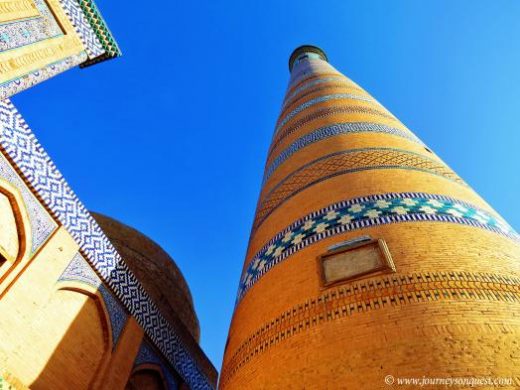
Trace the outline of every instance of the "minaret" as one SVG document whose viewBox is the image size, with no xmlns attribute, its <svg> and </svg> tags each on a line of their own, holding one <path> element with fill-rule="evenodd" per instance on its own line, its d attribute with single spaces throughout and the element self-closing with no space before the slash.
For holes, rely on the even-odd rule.
<svg viewBox="0 0 520 390">
<path fill-rule="evenodd" d="M 301 46 L 294 51 L 289 60 L 290 81 L 268 153 L 262 186 L 239 287 L 236 305 L 227 341 L 220 382 L 222 389 L 269 388 L 321 389 L 352 388 L 380 388 L 406 378 L 506 377 L 520 377 L 520 237 L 491 207 L 417 137 L 362 88 L 333 68 L 322 50 L 313 46 Z"/>
</svg>

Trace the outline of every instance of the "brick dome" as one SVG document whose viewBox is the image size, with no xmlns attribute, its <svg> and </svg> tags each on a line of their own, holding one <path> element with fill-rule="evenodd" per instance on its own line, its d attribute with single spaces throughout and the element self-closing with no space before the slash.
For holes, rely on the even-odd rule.
<svg viewBox="0 0 520 390">
<path fill-rule="evenodd" d="M 91 213 L 128 266 L 136 276 L 152 299 L 169 322 L 174 323 L 185 329 L 198 343 L 200 334 L 199 323 L 194 308 L 191 294 L 186 281 L 172 258 L 156 243 L 137 230 L 114 219 L 98 213 Z"/>
</svg>

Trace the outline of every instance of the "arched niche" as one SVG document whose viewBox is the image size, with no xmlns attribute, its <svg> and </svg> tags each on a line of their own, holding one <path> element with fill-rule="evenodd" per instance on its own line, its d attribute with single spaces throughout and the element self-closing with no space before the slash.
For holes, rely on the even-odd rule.
<svg viewBox="0 0 520 390">
<path fill-rule="evenodd" d="M 31 228 L 28 213 L 20 191 L 15 186 L 0 177 L 0 295 L 5 290 L 16 277 L 30 259 Z"/>
<path fill-rule="evenodd" d="M 142 364 L 134 368 L 125 387 L 125 390 L 169 390 L 168 386 L 161 368 L 159 365 L 146 363 L 148 364 Z"/>
<path fill-rule="evenodd" d="M 107 310 L 102 296 L 95 287 L 85 284 L 77 283 L 58 282 L 56 290 L 49 302 L 42 310 L 41 316 L 43 321 L 39 321 L 39 327 L 38 331 L 46 340 L 36 346 L 38 350 L 39 372 L 30 385 L 32 390 L 45 389 L 86 389 L 97 388 L 110 359 L 112 348 L 112 338 L 111 327 Z"/>
</svg>

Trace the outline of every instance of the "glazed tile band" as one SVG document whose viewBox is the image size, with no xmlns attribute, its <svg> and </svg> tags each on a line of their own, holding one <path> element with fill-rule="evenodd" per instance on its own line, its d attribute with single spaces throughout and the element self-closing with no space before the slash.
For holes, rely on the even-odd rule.
<svg viewBox="0 0 520 390">
<path fill-rule="evenodd" d="M 93 0 L 79 0 L 79 4 L 85 16 L 96 35 L 103 48 L 105 53 L 82 64 L 82 67 L 89 66 L 108 59 L 118 57 L 122 55 L 122 53 L 116 41 Z"/>
<path fill-rule="evenodd" d="M 293 98 L 301 92 L 310 88 L 316 85 L 329 82 L 334 82 L 338 81 L 345 80 L 351 83 L 356 87 L 360 87 L 351 81 L 344 76 L 339 74 L 338 75 L 320 78 L 310 81 L 300 86 L 290 93 L 285 97 L 284 102 L 282 106 L 282 111 L 290 102 Z"/>
<path fill-rule="evenodd" d="M 54 63 L 10 81 L 0 84 L 0 100 L 3 100 L 34 85 L 39 83 L 67 70 L 80 64 L 87 60 L 87 56 L 86 52 L 82 52 L 77 55 L 69 57 L 63 60 Z"/>
<path fill-rule="evenodd" d="M 370 107 L 362 107 L 343 104 L 344 105 L 338 104 L 337 106 L 327 107 L 315 110 L 309 114 L 300 118 L 275 136 L 272 141 L 268 153 L 267 162 L 271 159 L 274 150 L 285 138 L 313 120 L 322 118 L 336 114 L 345 114 L 360 113 L 384 118 L 393 121 L 398 124 L 402 125 L 402 123 L 388 112 Z"/>
<path fill-rule="evenodd" d="M 262 185 L 262 187 L 276 169 L 285 161 L 295 153 L 301 149 L 311 144 L 337 135 L 364 132 L 373 132 L 390 134 L 405 138 L 422 145 L 423 143 L 412 133 L 408 131 L 376 123 L 366 122 L 345 122 L 323 127 L 316 130 L 301 137 L 280 153 L 272 163 L 266 168 Z"/>
<path fill-rule="evenodd" d="M 273 134 L 277 134 L 282 127 L 286 124 L 294 117 L 301 112 L 305 110 L 314 105 L 332 100 L 344 99 L 348 99 L 364 101 L 374 103 L 379 105 L 379 103 L 372 98 L 368 96 L 351 94 L 333 94 L 317 97 L 306 102 L 297 107 L 284 117 L 279 119 L 278 123 Z"/>
<path fill-rule="evenodd" d="M 293 254 L 325 238 L 357 229 L 386 224 L 405 222 L 436 222 L 453 223 L 480 228 L 505 236 L 519 242 L 519 235 L 501 218 L 468 203 L 445 196 L 422 193 L 388 193 L 356 198 L 333 204 L 312 213 L 298 220 L 277 234 L 253 257 L 242 276 L 240 282 L 237 297 L 236 305 L 259 279 L 275 266 Z"/>
<path fill-rule="evenodd" d="M 357 93 L 361 95 L 367 94 L 362 88 L 345 82 L 330 82 L 325 85 L 319 85 L 316 87 L 305 91 L 292 99 L 282 110 L 279 116 L 283 116 L 286 114 L 286 110 L 288 110 L 294 105 L 301 101 L 305 101 L 306 98 L 313 97 L 310 95 L 319 96 L 323 96 L 323 93 L 318 95 L 318 92 L 335 93 L 347 93 L 351 94 Z"/>
<path fill-rule="evenodd" d="M 333 71 L 329 70 L 328 72 L 321 72 L 310 74 L 306 77 L 295 83 L 290 83 L 286 89 L 285 96 L 290 93 L 303 86 L 307 83 L 317 79 L 328 77 L 342 77 L 346 78 L 350 81 L 347 77 L 337 71 Z"/>
<path fill-rule="evenodd" d="M 266 194 L 261 193 L 256 212 L 252 232 L 256 231 L 266 218 L 285 202 L 302 191 L 318 183 L 339 175 L 367 170 L 392 169 L 413 170 L 433 174 L 466 186 L 465 182 L 448 167 L 441 162 L 410 151 L 393 148 L 361 148 L 359 149 L 350 149 L 337 152 L 321 157 L 306 164 L 292 172 L 281 180 Z"/>
<path fill-rule="evenodd" d="M 106 53 L 96 33 L 88 21 L 88 20 L 80 5 L 78 0 L 59 0 L 60 3 L 64 11 L 73 25 L 85 48 L 89 58 L 93 59 Z"/>
</svg>

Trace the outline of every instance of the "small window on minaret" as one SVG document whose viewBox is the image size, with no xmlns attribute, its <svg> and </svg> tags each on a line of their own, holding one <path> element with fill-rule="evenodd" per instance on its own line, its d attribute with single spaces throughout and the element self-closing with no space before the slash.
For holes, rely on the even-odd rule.
<svg viewBox="0 0 520 390">
<path fill-rule="evenodd" d="M 395 267 L 389 250 L 384 239 L 372 239 L 367 236 L 363 236 L 356 239 L 337 244 L 330 248 L 326 254 L 319 256 L 318 260 L 322 283 L 325 287 L 366 277 L 369 277 L 384 273 L 390 273 L 395 272 Z"/>
</svg>

